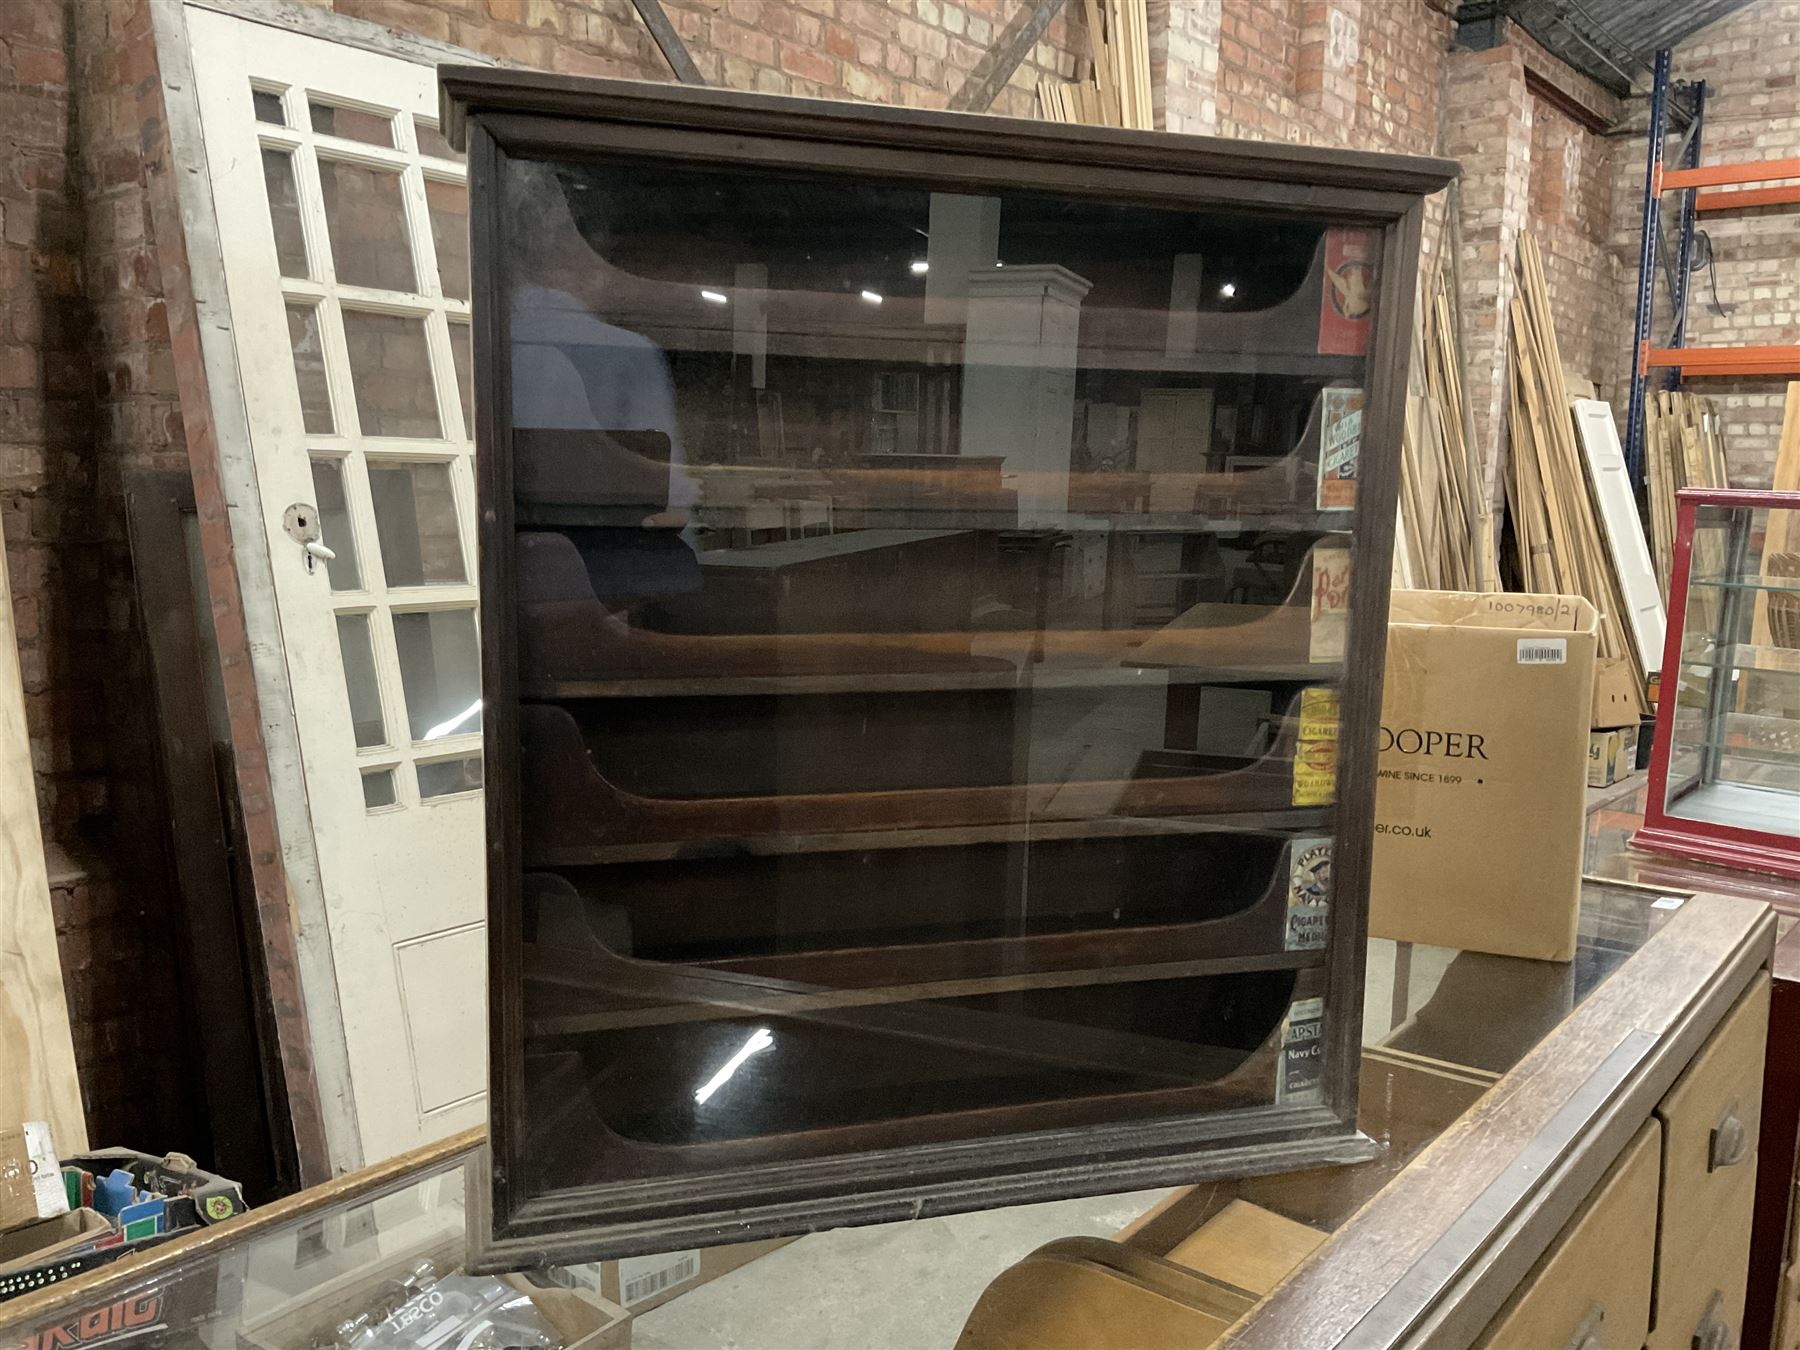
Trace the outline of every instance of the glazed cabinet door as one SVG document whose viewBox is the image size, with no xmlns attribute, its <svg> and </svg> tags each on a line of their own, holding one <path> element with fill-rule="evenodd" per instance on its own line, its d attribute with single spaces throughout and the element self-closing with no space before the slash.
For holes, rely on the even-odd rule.
<svg viewBox="0 0 1800 1350">
<path fill-rule="evenodd" d="M 641 89 L 573 81 L 604 96 L 606 117 L 475 122 L 473 166 L 495 989 L 497 1230 L 536 1250 L 619 1252 L 983 1205 L 1167 1175 L 1350 1150 L 1369 781 L 1339 777 L 1373 743 L 1371 688 L 1347 673 L 1379 645 L 1393 514 L 1395 368 L 1380 358 L 1406 335 L 1413 217 L 1344 219 L 1323 197 L 1261 213 L 1222 181 L 1169 175 L 1157 203 L 1033 182 L 1003 156 L 1010 131 L 983 118 L 969 152 L 918 151 L 904 172 L 844 119 L 879 118 L 895 142 L 937 134 L 871 115 L 709 92 L 647 106 Z M 692 125 L 699 108 L 730 121 L 719 135 Z"/>
</svg>

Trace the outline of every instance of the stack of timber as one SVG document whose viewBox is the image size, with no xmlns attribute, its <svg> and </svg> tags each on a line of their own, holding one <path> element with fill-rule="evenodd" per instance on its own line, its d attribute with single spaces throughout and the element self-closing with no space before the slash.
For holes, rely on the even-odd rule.
<svg viewBox="0 0 1800 1350">
<path fill-rule="evenodd" d="M 1645 401 L 1645 469 L 1648 486 L 1651 540 L 1658 578 L 1666 604 L 1671 571 L 1676 523 L 1676 492 L 1682 487 L 1728 488 L 1722 421 L 1711 398 L 1665 390 Z M 1793 400 L 1789 400 L 1791 428 Z"/>
<path fill-rule="evenodd" d="M 1758 592 L 1754 603 L 1752 642 L 1759 646 L 1770 646 L 1787 650 L 1800 649 L 1800 596 L 1787 591 L 1769 592 Z M 1762 547 L 1761 572 L 1763 580 L 1788 582 L 1800 579 L 1800 520 L 1793 511 L 1769 511 Z M 1800 381 L 1787 386 L 1783 427 L 1772 482 L 1775 491 L 1800 492 Z"/>
<path fill-rule="evenodd" d="M 1520 235 L 1516 293 L 1510 305 L 1509 418 L 1511 445 L 1506 477 L 1506 492 L 1522 590 L 1535 593 L 1581 595 L 1594 604 L 1600 615 L 1599 657 L 1630 663 L 1639 716 L 1649 709 L 1644 699 L 1645 671 L 1626 627 L 1627 607 L 1604 535 L 1597 496 L 1576 431 L 1539 248 L 1529 233 Z"/>
<path fill-rule="evenodd" d="M 1040 81 L 1039 97 L 1046 120 L 1085 123 L 1148 130 L 1154 129 L 1149 61 L 1147 0 L 1084 0 L 1087 24 L 1093 46 L 1092 79 L 1071 83 L 1049 80 Z"/>
<path fill-rule="evenodd" d="M 1493 524 L 1474 454 L 1474 439 L 1461 379 L 1461 351 L 1456 329 L 1452 279 L 1445 268 L 1439 272 L 1433 296 L 1414 325 L 1413 370 L 1416 388 L 1409 392 L 1403 435 L 1403 472 L 1396 554 L 1396 583 L 1414 589 L 1489 591 L 1499 589 Z"/>
</svg>

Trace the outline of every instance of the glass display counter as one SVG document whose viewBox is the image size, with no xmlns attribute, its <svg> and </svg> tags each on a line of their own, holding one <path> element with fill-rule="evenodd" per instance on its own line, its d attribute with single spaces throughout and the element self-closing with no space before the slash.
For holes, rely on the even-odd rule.
<svg viewBox="0 0 1800 1350">
<path fill-rule="evenodd" d="M 1644 826 L 1632 840 L 1635 845 L 1703 861 L 1800 878 L 1800 493 L 1686 489 L 1681 491 L 1669 605 L 1670 617 Z"/>
<path fill-rule="evenodd" d="M 187 1239 L 0 1306 L 0 1350 L 39 1350 L 92 1343 L 79 1329 L 108 1329 L 109 1344 L 225 1350 L 383 1350 L 428 1342 L 395 1338 L 395 1321 L 431 1289 L 472 1300 L 477 1280 L 453 1284 L 468 1251 L 465 1207 L 471 1166 L 484 1152 L 480 1131 L 472 1131 L 265 1207 Z M 1125 1245 L 1163 1253 L 1233 1200 L 1250 1200 L 1326 1232 L 1336 1228 L 1404 1171 L 1502 1077 L 1640 957 L 1665 928 L 1689 922 L 1692 906 L 1682 894 L 1592 881 L 1584 888 L 1578 956 L 1572 963 L 1543 962 L 1374 940 L 1369 945 L 1364 1004 L 1362 1129 L 1383 1146 L 1380 1156 L 1363 1164 L 1216 1183 L 1169 1193 L 1140 1192 L 1107 1210 L 1122 1219 L 1142 1209 Z M 1014 1245 L 959 1240 L 1007 1215 L 974 1214 L 809 1235 L 662 1304 L 611 1263 L 506 1276 L 503 1291 L 485 1285 L 499 1339 L 443 1339 L 444 1345 L 624 1347 L 640 1322 L 644 1345 L 832 1346 L 846 1344 L 884 1307 L 917 1333 L 909 1344 L 950 1346 L 982 1287 L 1023 1252 L 1072 1230 L 1071 1210 L 1049 1204 L 1013 1211 Z M 882 1259 L 903 1247 L 940 1266 L 960 1297 L 925 1296 L 917 1262 Z M 1714 974 L 1698 956 L 1687 978 L 1699 984 Z M 831 1292 L 844 1280 L 856 1281 L 853 1300 Z M 705 1252 L 707 1273 L 731 1266 Z M 820 1313 L 826 1306 L 845 1309 L 846 1322 Z"/>
</svg>

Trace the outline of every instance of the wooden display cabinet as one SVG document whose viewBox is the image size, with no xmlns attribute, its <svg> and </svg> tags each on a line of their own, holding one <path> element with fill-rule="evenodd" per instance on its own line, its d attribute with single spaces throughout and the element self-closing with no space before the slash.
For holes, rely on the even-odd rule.
<svg viewBox="0 0 1800 1350">
<path fill-rule="evenodd" d="M 1421 200 L 1453 176 L 1450 163 L 456 67 L 443 71 L 447 127 L 470 154 L 489 822 L 492 1174 L 477 1196 L 476 1259 L 487 1267 L 619 1255 L 1368 1156 L 1356 1119 L 1361 974 L 1381 663 Z"/>
</svg>

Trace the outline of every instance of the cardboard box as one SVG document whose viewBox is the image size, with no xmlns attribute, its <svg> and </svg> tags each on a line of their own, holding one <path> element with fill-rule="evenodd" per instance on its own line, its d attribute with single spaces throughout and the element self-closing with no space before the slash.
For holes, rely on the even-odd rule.
<svg viewBox="0 0 1800 1350">
<path fill-rule="evenodd" d="M 175 1153 L 159 1156 L 115 1146 L 65 1158 L 63 1166 L 104 1176 L 119 1168 L 129 1172 L 137 1189 L 172 1199 L 180 1197 L 192 1202 L 192 1221 L 205 1225 L 222 1222 L 248 1209 L 238 1182 L 201 1169 L 186 1155 Z M 182 1222 L 186 1222 L 187 1214 L 184 1206 Z"/>
<path fill-rule="evenodd" d="M 605 1299 L 625 1308 L 636 1317 L 796 1240 L 790 1236 L 753 1242 L 601 1262 L 574 1269 Z"/>
<path fill-rule="evenodd" d="M 1634 724 L 1626 727 L 1590 730 L 1589 736 L 1587 786 L 1592 787 L 1606 787 L 1618 782 L 1635 772 L 1640 727 Z"/>
<path fill-rule="evenodd" d="M 105 1217 L 91 1209 L 82 1208 L 20 1227 L 0 1235 L 0 1275 L 12 1274 L 52 1263 L 59 1255 L 91 1245 L 95 1240 L 112 1232 L 112 1225 Z"/>
<path fill-rule="evenodd" d="M 1374 936 L 1551 961 L 1574 956 L 1585 820 L 1584 802 L 1597 635 L 1597 612 L 1581 597 L 1397 591 L 1390 612 L 1376 801 L 1370 929 Z"/>
<path fill-rule="evenodd" d="M 1626 657 L 1596 657 L 1590 726 L 1596 729 L 1612 729 L 1636 723 L 1640 717 L 1640 702 L 1636 683 L 1637 679 L 1632 662 Z"/>
<path fill-rule="evenodd" d="M 34 1120 L 0 1130 L 0 1233 L 66 1213 L 69 1208 L 48 1124 Z"/>
</svg>

